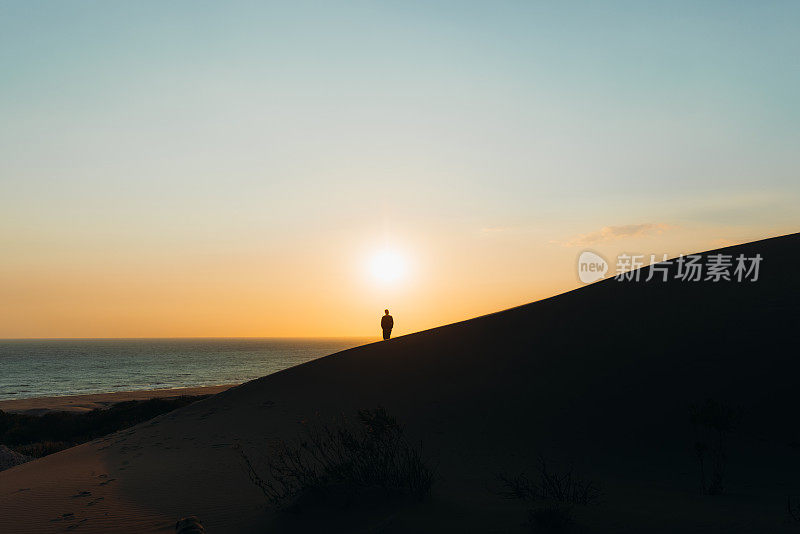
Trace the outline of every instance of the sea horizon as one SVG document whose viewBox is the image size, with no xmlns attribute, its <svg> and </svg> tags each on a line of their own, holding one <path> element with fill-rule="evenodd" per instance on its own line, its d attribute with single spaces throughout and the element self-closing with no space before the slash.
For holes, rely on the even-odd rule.
<svg viewBox="0 0 800 534">
<path fill-rule="evenodd" d="M 142 337 L 36 337 L 4 338 L 0 337 L 0 342 L 15 341 L 44 341 L 79 340 L 83 341 L 102 340 L 180 340 L 184 339 L 188 340 L 195 339 L 199 340 L 249 339 L 273 339 L 280 340 L 303 339 L 329 340 L 342 339 L 357 339 L 362 338 L 366 340 L 373 339 L 378 340 L 378 336 L 369 336 L 366 335 L 362 336 L 164 336 Z"/>
<path fill-rule="evenodd" d="M 178 389 L 241 383 L 277 372 L 311 360 L 364 344 L 372 338 L 358 337 L 315 337 L 145 338 L 21 338 L 0 340 L 0 400 L 7 400 L 164 389 Z"/>
</svg>

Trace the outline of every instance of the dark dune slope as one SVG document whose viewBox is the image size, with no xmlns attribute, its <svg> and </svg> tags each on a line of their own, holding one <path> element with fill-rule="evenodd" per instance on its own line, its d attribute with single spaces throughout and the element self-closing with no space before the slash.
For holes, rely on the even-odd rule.
<svg viewBox="0 0 800 534">
<path fill-rule="evenodd" d="M 344 411 L 383 404 L 397 414 L 441 462 L 443 492 L 480 495 L 496 472 L 529 467 L 539 453 L 574 463 L 606 484 L 609 504 L 629 493 L 640 495 L 656 487 L 686 495 L 696 492 L 697 472 L 688 406 L 709 399 L 744 408 L 742 423 L 730 448 L 729 491 L 748 492 L 752 499 L 769 501 L 769 514 L 781 514 L 786 496 L 800 486 L 795 469 L 799 455 L 788 444 L 800 441 L 794 418 L 798 408 L 799 353 L 795 334 L 798 322 L 800 235 L 795 234 L 708 252 L 763 257 L 758 282 L 622 282 L 607 280 L 549 299 L 475 319 L 343 352 L 242 386 L 230 396 L 251 394 L 280 399 L 298 396 L 307 413 Z M 711 514 L 706 522 L 731 529 L 756 512 L 741 505 L 730 510 L 700 510 Z M 645 513 L 632 521 L 653 529 L 685 527 L 693 521 L 677 512 L 664 510 L 676 523 Z M 314 392 L 326 401 L 303 399 L 303 392 Z"/>
</svg>

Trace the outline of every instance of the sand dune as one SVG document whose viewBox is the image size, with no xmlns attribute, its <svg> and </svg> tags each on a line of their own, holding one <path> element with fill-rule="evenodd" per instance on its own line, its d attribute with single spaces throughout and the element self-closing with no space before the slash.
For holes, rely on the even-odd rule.
<svg viewBox="0 0 800 534">
<path fill-rule="evenodd" d="M 799 527 L 786 514 L 786 496 L 800 492 L 800 441 L 796 429 L 798 360 L 794 336 L 798 321 L 800 233 L 724 249 L 727 254 L 763 255 L 761 278 L 757 283 L 621 283 L 609 280 L 545 300 L 476 319 L 341 352 L 231 389 L 133 428 L 0 473 L 0 532 L 61 532 L 71 527 L 80 532 L 170 532 L 181 515 L 198 515 L 211 532 L 525 532 L 525 504 L 500 499 L 488 490 L 497 472 L 527 469 L 541 453 L 557 462 L 568 462 L 603 486 L 602 504 L 575 510 L 575 532 L 796 532 Z M 411 440 L 421 440 L 426 454 L 437 464 L 440 477 L 430 502 L 390 510 L 372 509 L 287 517 L 270 510 L 258 489 L 249 482 L 234 445 L 256 454 L 279 438 L 293 437 L 310 421 L 383 405 L 406 425 Z M 745 406 L 741 429 L 730 441 L 727 494 L 701 497 L 687 406 L 709 397 Z"/>
</svg>

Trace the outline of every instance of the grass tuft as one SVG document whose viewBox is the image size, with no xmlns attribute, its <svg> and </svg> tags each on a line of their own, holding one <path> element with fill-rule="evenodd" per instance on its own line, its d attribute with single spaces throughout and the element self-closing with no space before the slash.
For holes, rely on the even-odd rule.
<svg viewBox="0 0 800 534">
<path fill-rule="evenodd" d="M 344 421 L 336 426 L 310 426 L 302 437 L 291 441 L 281 441 L 266 461 L 266 475 L 259 473 L 246 453 L 239 449 L 251 480 L 274 506 L 282 508 L 322 502 L 334 502 L 345 506 L 361 498 L 384 500 L 391 497 L 408 496 L 421 500 L 429 496 L 435 477 L 435 471 L 424 462 L 420 448 L 413 446 L 404 438 L 402 426 L 383 408 L 359 411 L 357 425 Z"/>
<path fill-rule="evenodd" d="M 540 456 L 536 479 L 532 479 L 525 473 L 510 475 L 501 474 L 497 476 L 502 488 L 494 493 L 504 498 L 531 501 L 532 507 L 528 513 L 529 526 L 536 531 L 544 531 L 559 532 L 568 530 L 572 522 L 573 506 L 578 505 L 584 506 L 598 504 L 602 492 L 595 483 L 577 474 L 572 467 L 562 470 L 553 470 L 544 457 Z"/>
</svg>

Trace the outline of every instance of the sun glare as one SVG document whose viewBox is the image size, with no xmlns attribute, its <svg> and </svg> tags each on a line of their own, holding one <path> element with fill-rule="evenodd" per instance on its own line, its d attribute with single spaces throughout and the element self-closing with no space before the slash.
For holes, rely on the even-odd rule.
<svg viewBox="0 0 800 534">
<path fill-rule="evenodd" d="M 381 282 L 394 282 L 400 280 L 406 273 L 406 263 L 404 257 L 393 250 L 382 250 L 374 255 L 371 259 L 369 266 L 372 276 L 377 280 Z"/>
</svg>

